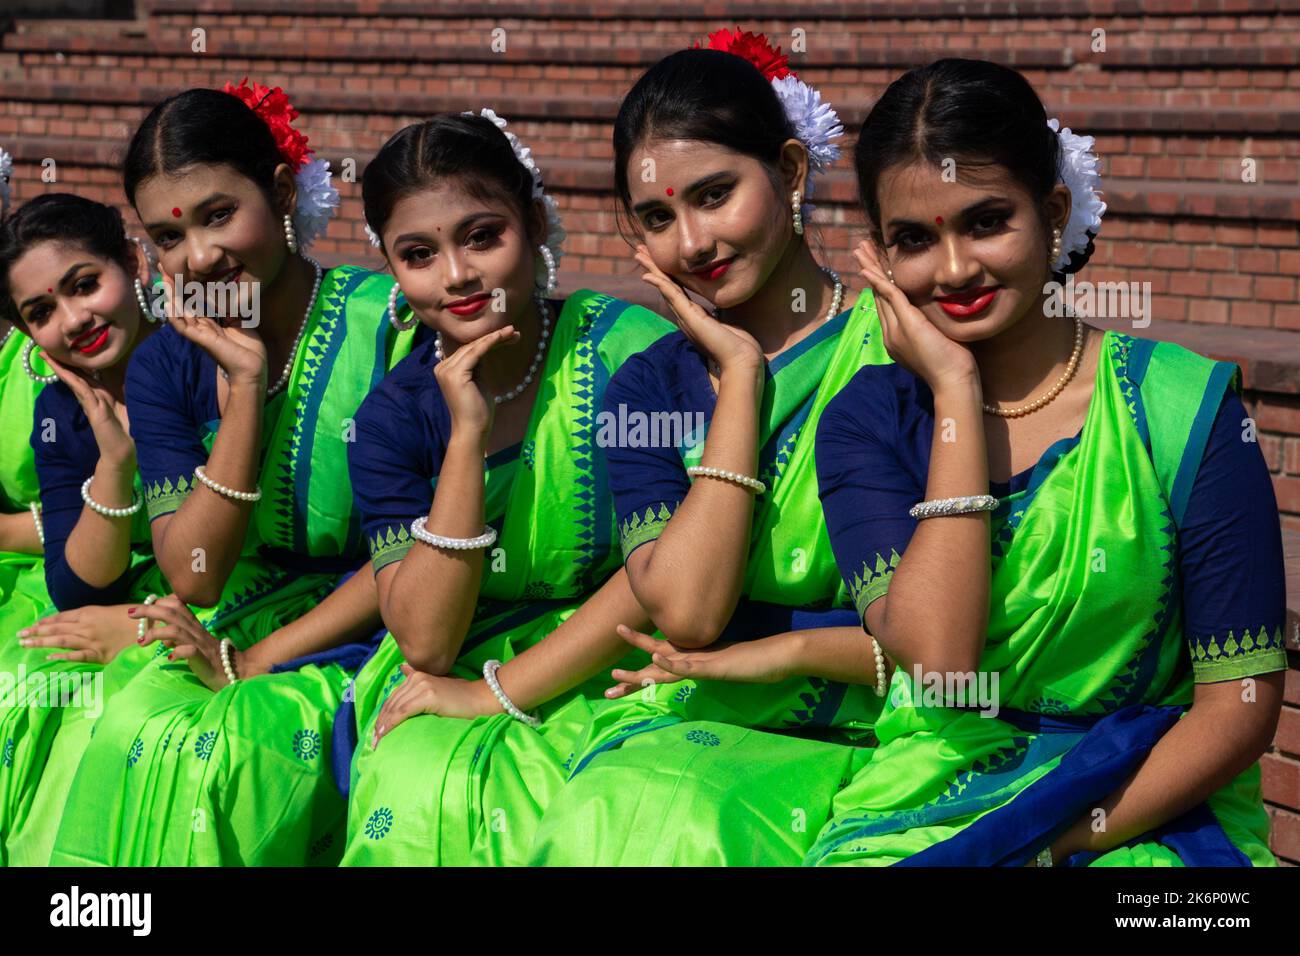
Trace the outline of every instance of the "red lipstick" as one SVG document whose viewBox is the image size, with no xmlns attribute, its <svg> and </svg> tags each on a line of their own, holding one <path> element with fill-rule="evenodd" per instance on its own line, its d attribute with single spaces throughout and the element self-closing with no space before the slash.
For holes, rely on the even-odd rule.
<svg viewBox="0 0 1300 956">
<path fill-rule="evenodd" d="M 947 315 L 958 318 L 966 318 L 975 316 L 985 311 L 993 302 L 1001 286 L 984 286 L 947 296 L 936 297 L 935 300 Z"/>
<path fill-rule="evenodd" d="M 73 349 L 84 355 L 94 355 L 104 348 L 107 343 L 111 329 L 107 324 L 96 329 L 92 329 L 74 339 L 70 344 Z"/>
<path fill-rule="evenodd" d="M 459 316 L 469 316 L 481 311 L 487 304 L 491 297 L 488 293 L 482 292 L 469 297 L 451 302 L 446 305 L 446 309 Z"/>
<path fill-rule="evenodd" d="M 707 266 L 697 270 L 692 270 L 692 274 L 711 281 L 715 281 L 723 276 L 730 266 L 736 257 L 733 256 L 724 260 L 717 261 Z"/>
</svg>

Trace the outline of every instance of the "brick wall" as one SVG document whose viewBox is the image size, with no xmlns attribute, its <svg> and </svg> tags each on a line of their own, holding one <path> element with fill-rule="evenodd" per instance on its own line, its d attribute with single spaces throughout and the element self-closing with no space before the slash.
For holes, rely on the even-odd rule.
<svg viewBox="0 0 1300 956">
<path fill-rule="evenodd" d="M 1097 136 L 1110 208 L 1086 279 L 1152 283 L 1154 323 L 1143 331 L 1243 365 L 1248 409 L 1256 420 L 1287 536 L 1291 609 L 1300 611 L 1300 71 L 1300 4 L 1293 0 L 988 0 L 970 3 L 910 2 L 716 2 L 707 8 L 680 0 L 655 3 L 498 2 L 403 0 L 301 0 L 288 9 L 278 0 L 141 0 L 128 21 L 0 21 L 0 142 L 16 156 L 15 201 L 47 189 L 68 189 L 118 206 L 139 227 L 122 201 L 116 167 L 128 134 L 156 101 L 188 86 L 215 86 L 245 76 L 289 90 L 314 147 L 338 169 L 349 158 L 359 171 L 392 132 L 433 112 L 491 105 L 536 152 L 569 234 L 561 276 L 565 290 L 591 285 L 655 306 L 615 229 L 609 129 L 621 95 L 650 63 L 724 25 L 766 32 L 792 54 L 791 65 L 835 105 L 847 125 L 846 154 L 875 97 L 904 70 L 944 54 L 986 57 L 1021 69 L 1065 125 Z M 1287 707 L 1263 772 L 1278 854 L 1300 864 L 1300 670 L 1288 674 Z M 815 237 L 830 264 L 852 276 L 851 248 L 863 231 L 846 159 L 818 187 Z M 336 180 L 344 199 L 340 215 L 316 250 L 324 261 L 380 266 L 362 231 L 359 184 Z M 1293 616 L 1287 633 L 1293 666 L 1300 663 L 1300 616 Z M 57 184 L 41 182 L 42 160 L 57 162 Z M 496 29 L 504 30 L 505 52 L 490 47 Z M 194 51 L 195 29 L 203 30 L 204 51 Z"/>
</svg>

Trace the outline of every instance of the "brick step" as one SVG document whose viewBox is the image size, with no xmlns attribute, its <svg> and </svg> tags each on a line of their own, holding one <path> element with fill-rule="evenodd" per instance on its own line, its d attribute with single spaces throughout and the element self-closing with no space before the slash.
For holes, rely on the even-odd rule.
<svg viewBox="0 0 1300 956">
<path fill-rule="evenodd" d="M 316 58 L 303 56 L 300 48 L 277 56 L 266 45 L 231 55 L 178 52 L 170 56 L 147 49 L 65 53 L 57 50 L 19 52 L 9 36 L 0 41 L 0 86 L 29 81 L 101 85 L 107 88 L 166 86 L 172 89 L 215 85 L 244 76 L 294 92 L 307 86 L 326 92 L 343 90 L 387 97 L 404 92 L 426 96 L 457 93 L 480 100 L 543 88 L 556 97 L 621 97 L 655 57 L 630 65 L 529 60 L 517 49 L 509 56 L 475 63 L 438 54 L 422 57 L 388 44 L 363 57 L 358 46 L 345 46 Z M 1284 51 L 1297 62 L 1291 67 L 1206 68 L 1187 71 L 1134 68 L 1102 71 L 1094 67 L 1067 69 L 1064 64 L 1043 69 L 1019 55 L 994 57 L 1019 68 L 1054 110 L 1078 104 L 1093 107 L 1183 108 L 1213 110 L 1235 107 L 1290 109 L 1300 104 L 1300 46 Z M 900 71 L 931 58 L 929 54 L 902 58 L 893 65 L 868 66 L 853 62 L 843 68 L 804 68 L 801 75 L 837 107 L 853 104 L 868 105 Z M 1048 50 L 1039 60 L 1060 57 Z"/>
<path fill-rule="evenodd" d="M 1156 113 L 1141 109 L 1069 108 L 1057 114 L 1066 125 L 1097 135 L 1104 174 L 1132 178 L 1241 181 L 1243 156 L 1254 158 L 1256 182 L 1278 184 L 1300 182 L 1300 166 L 1293 158 L 1300 155 L 1300 109 L 1167 110 Z M 0 104 L 0 143 L 28 136 L 69 136 L 126 140 L 152 105 L 170 93 L 166 88 L 107 88 L 100 86 L 27 82 L 7 85 L 8 98 Z M 396 129 L 436 112 L 457 110 L 481 101 L 458 95 L 430 96 L 399 94 L 384 98 L 382 107 L 372 107 L 373 94 L 307 91 L 293 98 L 303 117 L 298 123 L 321 153 L 372 154 Z M 518 94 L 490 101 L 540 157 L 548 158 L 611 160 L 611 118 L 618 105 L 614 98 L 570 98 L 560 101 Z M 841 144 L 846 157 L 850 154 L 863 110 L 844 110 L 844 119 L 850 131 Z"/>
<path fill-rule="evenodd" d="M 1110 214 L 1147 216 L 1202 217 L 1221 219 L 1256 219 L 1300 223 L 1300 188 L 1290 184 L 1140 179 L 1136 180 L 1109 177 L 1104 186 Z M 80 137 L 24 136 L 8 148 L 17 163 L 28 162 L 38 166 L 45 157 L 53 157 L 60 162 L 94 166 L 117 166 L 127 143 L 120 139 L 84 139 Z M 612 194 L 613 174 L 608 159 L 552 158 L 542 155 L 547 185 L 560 191 Z M 818 202 L 826 206 L 853 206 L 857 203 L 855 179 L 842 157 L 838 168 L 831 169 L 818 181 Z M 374 153 L 357 150 L 342 155 L 323 148 L 318 154 L 330 160 L 334 169 L 341 169 L 344 158 L 355 160 L 357 170 L 362 170 Z"/>
</svg>

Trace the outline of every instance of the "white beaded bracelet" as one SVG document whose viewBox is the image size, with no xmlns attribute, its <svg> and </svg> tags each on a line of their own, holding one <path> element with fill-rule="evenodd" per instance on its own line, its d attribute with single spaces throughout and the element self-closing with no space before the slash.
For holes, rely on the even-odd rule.
<svg viewBox="0 0 1300 956">
<path fill-rule="evenodd" d="M 131 506 L 122 508 L 113 508 L 102 505 L 95 501 L 89 494 L 89 489 L 95 475 L 90 475 L 81 486 L 81 496 L 85 504 L 97 513 L 108 518 L 129 517 L 139 512 L 143 504 L 143 500 L 138 494 L 133 492 L 133 501 Z"/>
<path fill-rule="evenodd" d="M 489 526 L 482 535 L 471 538 L 451 538 L 426 531 L 427 516 L 420 516 L 411 523 L 410 532 L 414 538 L 433 547 L 457 550 L 472 550 L 490 547 L 497 540 L 498 534 L 496 530 Z"/>
<path fill-rule="evenodd" d="M 766 492 L 766 486 L 762 481 L 734 472 L 717 468 L 702 466 L 692 466 L 687 468 L 687 474 L 691 477 L 706 477 L 718 479 L 733 483 L 754 491 L 760 495 Z"/>
<path fill-rule="evenodd" d="M 496 671 L 501 665 L 500 660 L 487 660 L 483 667 L 483 675 L 484 679 L 506 713 L 529 726 L 535 728 L 541 725 L 542 721 L 535 716 L 524 713 L 511 701 L 500 686 L 496 676 Z"/>
<path fill-rule="evenodd" d="M 886 665 L 883 653 L 876 639 L 872 636 L 872 646 L 875 658 L 876 672 L 876 680 L 875 693 L 877 697 L 884 698 L 886 691 Z"/>
<path fill-rule="evenodd" d="M 150 618 L 142 618 L 138 621 L 137 630 L 137 642 L 143 642 L 147 630 L 150 625 Z M 156 594 L 150 593 L 144 598 L 143 605 L 148 606 L 154 604 L 160 597 Z"/>
<path fill-rule="evenodd" d="M 35 526 L 40 544 L 43 550 L 45 545 L 45 538 L 43 524 L 41 516 L 41 505 L 36 501 L 32 501 L 29 507 Z"/>
<path fill-rule="evenodd" d="M 257 486 L 253 492 L 244 492 L 229 488 L 211 479 L 206 475 L 203 466 L 196 466 L 194 474 L 203 484 L 216 493 L 230 499 L 246 502 L 258 502 L 262 496 L 262 490 Z"/>
<path fill-rule="evenodd" d="M 228 638 L 223 638 L 220 642 L 220 653 L 223 669 L 228 680 L 231 684 L 235 683 L 238 679 L 234 670 L 230 655 L 233 642 Z"/>
<path fill-rule="evenodd" d="M 909 510 L 909 516 L 919 519 L 941 516 L 949 516 L 995 510 L 1000 502 L 996 497 L 989 495 L 976 495 L 923 501 L 918 503 Z"/>
</svg>

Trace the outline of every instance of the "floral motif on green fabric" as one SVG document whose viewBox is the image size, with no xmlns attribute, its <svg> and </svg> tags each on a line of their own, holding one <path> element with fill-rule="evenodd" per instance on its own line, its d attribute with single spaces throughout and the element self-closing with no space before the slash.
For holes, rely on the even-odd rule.
<svg viewBox="0 0 1300 956">
<path fill-rule="evenodd" d="M 1187 635 L 1195 682 L 1203 683 L 1235 679 L 1286 669 L 1287 659 L 1280 625 L 1270 633 L 1262 624 L 1253 632 L 1249 626 L 1240 630 L 1230 629 L 1225 638 L 1218 635 Z"/>
<path fill-rule="evenodd" d="M 390 808 L 383 806 L 374 810 L 367 820 L 364 830 L 365 836 L 372 840 L 378 840 L 384 838 L 392 828 L 394 817 Z"/>
<path fill-rule="evenodd" d="M 653 505 L 647 507 L 643 513 L 634 513 L 619 525 L 620 544 L 625 559 L 637 546 L 660 537 L 680 502 L 674 503 L 670 508 L 666 502 L 660 502 L 657 506 Z"/>
<path fill-rule="evenodd" d="M 888 560 L 877 552 L 874 570 L 864 561 L 861 573 L 855 574 L 849 585 L 849 589 L 857 612 L 860 618 L 870 603 L 887 592 L 888 588 L 901 557 L 893 548 Z"/>
<path fill-rule="evenodd" d="M 145 504 L 150 520 L 177 511 L 182 503 L 188 496 L 197 483 L 191 476 L 181 475 L 173 482 L 171 478 L 165 478 L 160 482 L 155 482 L 144 487 Z"/>
<path fill-rule="evenodd" d="M 401 560 L 410 550 L 415 542 L 405 525 L 389 525 L 377 533 L 368 543 L 373 569 L 375 573 L 385 566 Z"/>
</svg>

